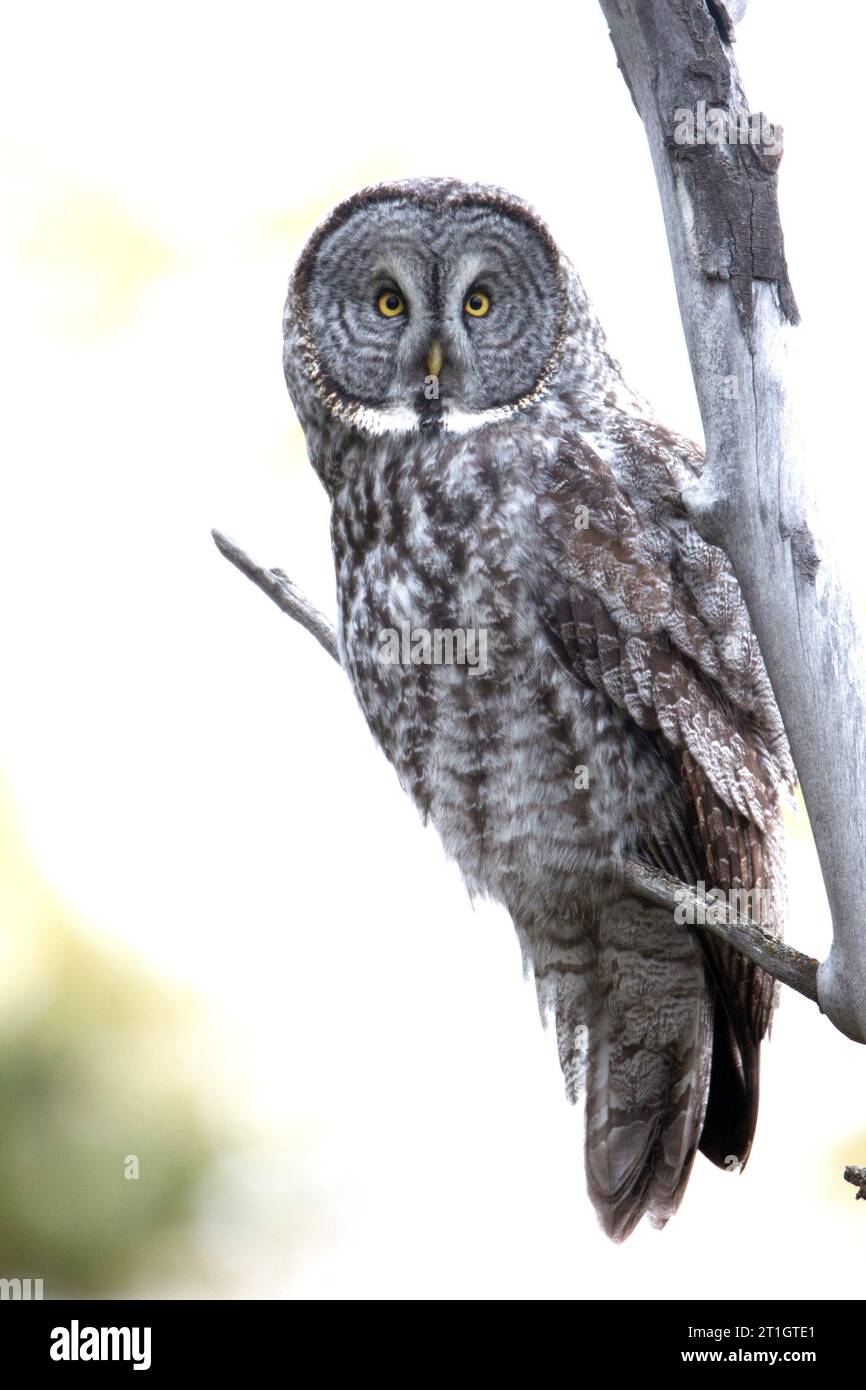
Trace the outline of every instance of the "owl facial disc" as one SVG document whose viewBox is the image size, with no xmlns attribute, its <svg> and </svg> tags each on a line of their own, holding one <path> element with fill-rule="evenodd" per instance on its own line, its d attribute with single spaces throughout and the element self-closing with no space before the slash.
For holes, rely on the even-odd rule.
<svg viewBox="0 0 866 1390">
<path fill-rule="evenodd" d="M 528 207 L 500 191 L 440 179 L 368 188 L 340 205 L 313 235 L 299 261 L 291 284 L 287 316 L 295 322 L 303 364 L 320 400 L 330 414 L 368 433 L 408 432 L 420 429 L 466 430 L 509 417 L 543 395 L 557 367 L 563 343 L 568 299 L 564 270 L 549 232 Z"/>
</svg>

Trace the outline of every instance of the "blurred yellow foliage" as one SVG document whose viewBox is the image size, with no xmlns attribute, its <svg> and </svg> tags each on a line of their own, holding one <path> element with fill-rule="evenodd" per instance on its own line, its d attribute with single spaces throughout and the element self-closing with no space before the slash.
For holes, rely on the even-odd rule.
<svg viewBox="0 0 866 1390">
<path fill-rule="evenodd" d="M 50 291 L 55 330 L 63 337 L 100 337 L 124 329 L 155 281 L 179 263 L 180 256 L 142 220 L 107 194 L 76 185 L 54 192 L 37 206 L 16 250 L 23 265 L 38 274 Z"/>
</svg>

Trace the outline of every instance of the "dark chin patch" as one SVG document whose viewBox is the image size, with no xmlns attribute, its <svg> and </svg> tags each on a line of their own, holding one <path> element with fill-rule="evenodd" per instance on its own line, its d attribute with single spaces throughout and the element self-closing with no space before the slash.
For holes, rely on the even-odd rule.
<svg viewBox="0 0 866 1390">
<path fill-rule="evenodd" d="M 416 396 L 415 404 L 420 430 L 427 430 L 434 429 L 442 424 L 443 416 L 443 403 L 441 397 L 428 398 L 423 387 Z"/>
</svg>

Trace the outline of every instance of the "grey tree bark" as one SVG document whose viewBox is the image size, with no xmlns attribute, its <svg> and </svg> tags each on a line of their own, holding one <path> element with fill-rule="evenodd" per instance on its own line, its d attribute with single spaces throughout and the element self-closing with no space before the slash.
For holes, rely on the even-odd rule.
<svg viewBox="0 0 866 1390">
<path fill-rule="evenodd" d="M 732 49 L 734 26 L 747 6 L 715 0 L 600 0 L 621 69 L 647 134 L 660 195 L 682 320 L 705 433 L 707 459 L 701 480 L 688 490 L 683 501 L 702 535 L 727 551 L 741 586 L 783 718 L 809 813 L 833 920 L 833 947 L 817 973 L 818 1004 L 839 1030 L 858 1042 L 866 1040 L 866 642 L 856 606 L 834 566 L 831 543 L 820 533 L 785 360 L 799 318 L 788 275 L 776 195 L 782 131 L 748 108 Z"/>
</svg>

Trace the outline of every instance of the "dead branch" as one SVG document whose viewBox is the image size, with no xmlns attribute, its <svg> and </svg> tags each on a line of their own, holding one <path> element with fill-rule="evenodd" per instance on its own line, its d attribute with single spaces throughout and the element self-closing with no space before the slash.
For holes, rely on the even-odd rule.
<svg viewBox="0 0 866 1390">
<path fill-rule="evenodd" d="M 313 606 L 280 569 L 265 569 L 260 566 L 231 539 L 214 528 L 211 533 L 217 548 L 231 563 L 250 579 L 288 615 L 310 632 L 334 660 L 340 663 L 336 633 L 326 618 Z"/>
<path fill-rule="evenodd" d="M 846 1181 L 855 1185 L 858 1189 L 856 1194 L 856 1198 L 866 1200 L 866 1168 L 860 1166 L 848 1165 L 844 1170 L 843 1176 Z"/>
<path fill-rule="evenodd" d="M 698 530 L 728 554 L 743 593 L 785 725 L 813 830 L 833 919 L 833 947 L 817 973 L 819 1004 L 838 1029 L 857 1042 L 866 1040 L 866 641 L 858 609 L 836 569 L 832 542 L 820 537 L 786 357 L 799 318 L 788 275 L 776 195 L 777 173 L 782 151 L 781 128 L 749 110 L 731 47 L 743 0 L 600 0 L 621 69 L 649 141 L 665 222 L 683 325 L 706 438 L 706 464 L 700 481 L 686 490 L 683 501 Z"/>
</svg>

